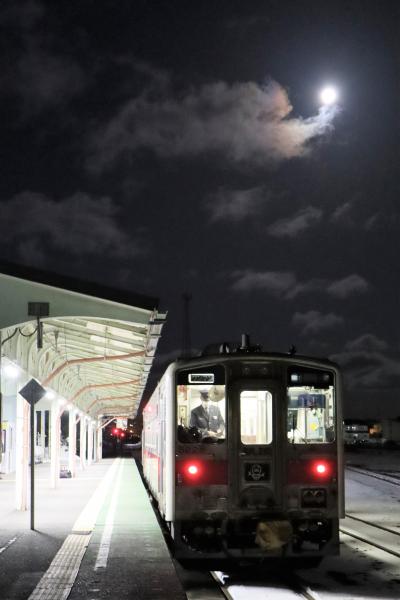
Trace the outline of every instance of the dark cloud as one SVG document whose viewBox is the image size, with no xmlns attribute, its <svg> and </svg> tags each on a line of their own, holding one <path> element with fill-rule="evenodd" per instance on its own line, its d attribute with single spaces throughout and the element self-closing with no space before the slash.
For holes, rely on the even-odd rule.
<svg viewBox="0 0 400 600">
<path fill-rule="evenodd" d="M 334 211 L 331 216 L 331 221 L 336 222 L 347 222 L 351 221 L 350 214 L 353 207 L 352 203 L 350 202 L 346 202 L 336 207 Z"/>
<path fill-rule="evenodd" d="M 80 65 L 70 57 L 70 48 L 61 49 L 63 45 L 60 41 L 52 32 L 47 30 L 46 13 L 43 3 L 30 1 L 11 4 L 6 4 L 0 11 L 0 22 L 4 27 L 4 37 L 7 41 L 8 51 L 8 60 L 3 59 L 0 79 L 2 95 L 16 95 L 22 105 L 23 117 L 27 118 L 53 107 L 65 106 L 71 98 L 83 92 L 86 87 L 88 79 Z"/>
<path fill-rule="evenodd" d="M 41 194 L 25 191 L 10 199 L 1 203 L 0 225 L 1 231 L 0 246 L 8 247 L 12 244 L 18 257 L 23 261 L 42 263 L 46 255 L 54 249 L 73 256 L 95 255 L 116 258 L 132 258 L 143 252 L 142 247 L 125 232 L 118 223 L 118 209 L 109 197 L 93 198 L 86 194 L 79 192 L 69 197 L 56 201 Z"/>
<path fill-rule="evenodd" d="M 322 314 L 319 310 L 311 310 L 304 313 L 297 312 L 293 315 L 292 322 L 294 325 L 300 327 L 303 335 L 316 333 L 322 330 L 333 328 L 343 325 L 344 321 L 344 318 L 333 313 Z"/>
<path fill-rule="evenodd" d="M 271 194 L 262 187 L 255 187 L 248 189 L 239 189 L 235 190 L 222 188 L 215 193 L 210 195 L 206 204 L 206 208 L 210 215 L 211 222 L 222 221 L 229 221 L 238 222 L 250 217 L 258 215 L 264 206 L 269 202 Z"/>
<path fill-rule="evenodd" d="M 295 215 L 281 219 L 273 223 L 267 228 L 267 232 L 274 237 L 295 237 L 319 222 L 321 220 L 323 213 L 321 209 L 311 206 L 309 206 L 299 210 Z"/>
<path fill-rule="evenodd" d="M 60 56 L 51 56 L 39 50 L 31 50 L 22 56 L 18 64 L 18 77 L 16 81 L 16 90 L 22 99 L 25 113 L 39 112 L 53 106 L 63 106 L 73 97 L 82 92 L 86 84 L 86 80 L 83 70 L 76 64 L 68 58 Z"/>
<path fill-rule="evenodd" d="M 373 352 L 374 351 L 384 351 L 388 350 L 388 346 L 387 342 L 379 338 L 372 334 L 368 333 L 353 340 L 347 342 L 345 346 L 345 350 L 350 352 L 365 351 Z"/>
<path fill-rule="evenodd" d="M 260 14 L 252 14 L 252 15 L 236 17 L 232 17 L 225 21 L 225 28 L 235 30 L 236 35 L 238 31 L 242 33 L 247 33 L 248 30 L 261 25 L 265 26 L 270 23 L 270 19 L 268 16 Z"/>
<path fill-rule="evenodd" d="M 0 24 L 8 27 L 19 28 L 26 33 L 31 31 L 41 20 L 45 12 L 43 3 L 36 0 L 25 0 L 27 1 L 15 2 L 3 2 L 0 11 Z"/>
<path fill-rule="evenodd" d="M 400 364 L 399 357 L 389 354 L 388 345 L 385 341 L 378 338 L 372 334 L 365 334 L 357 338 L 346 343 L 344 351 L 331 356 L 332 360 L 341 365 L 345 373 L 347 386 L 350 390 L 359 388 L 368 390 L 398 388 L 400 387 Z"/>
<path fill-rule="evenodd" d="M 314 292 L 324 293 L 340 299 L 344 299 L 354 293 L 366 292 L 369 286 L 366 280 L 360 276 L 354 274 L 339 280 L 330 281 L 323 279 L 313 279 L 303 282 L 299 281 L 293 272 L 281 271 L 254 271 L 249 269 L 236 271 L 230 276 L 234 280 L 231 287 L 234 291 L 247 292 L 259 290 L 288 299 L 292 299 L 299 295 Z"/>
<path fill-rule="evenodd" d="M 286 91 L 274 80 L 264 86 L 253 82 L 229 84 L 221 81 L 189 91 L 179 97 L 171 95 L 160 98 L 144 93 L 125 104 L 110 121 L 93 136 L 91 142 L 92 155 L 89 164 L 93 169 L 102 170 L 121 157 L 141 149 L 149 149 L 160 157 L 193 157 L 212 152 L 222 155 L 225 160 L 253 165 L 263 165 L 302 156 L 308 152 L 308 142 L 330 129 L 337 108 L 321 109 L 317 115 L 306 119 L 290 117 L 292 109 Z"/>
</svg>

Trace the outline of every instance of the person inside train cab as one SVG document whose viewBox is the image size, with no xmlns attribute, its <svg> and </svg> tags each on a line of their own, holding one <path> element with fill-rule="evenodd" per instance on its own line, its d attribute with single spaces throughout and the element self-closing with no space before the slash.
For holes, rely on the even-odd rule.
<svg viewBox="0 0 400 600">
<path fill-rule="evenodd" d="M 193 409 L 191 410 L 190 427 L 194 427 L 198 429 L 203 436 L 201 437 L 214 436 L 220 437 L 224 435 L 225 427 L 225 423 L 220 410 L 218 406 L 210 401 L 209 393 L 208 390 L 200 390 L 200 396 L 201 404 Z"/>
</svg>

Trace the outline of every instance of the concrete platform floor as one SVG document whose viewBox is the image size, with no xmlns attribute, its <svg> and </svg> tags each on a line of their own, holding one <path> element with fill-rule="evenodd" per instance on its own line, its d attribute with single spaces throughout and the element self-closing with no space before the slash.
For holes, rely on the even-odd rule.
<svg viewBox="0 0 400 600">
<path fill-rule="evenodd" d="M 77 474 L 75 479 L 60 479 L 58 489 L 50 489 L 49 464 L 36 465 L 36 490 L 35 531 L 30 530 L 30 512 L 18 512 L 13 506 L 15 484 L 12 475 L 3 476 L 0 482 L 0 600 L 35 600 L 41 598 L 51 600 L 90 598 L 97 600 L 104 598 L 134 598 L 138 599 L 185 598 L 148 497 L 141 480 L 134 460 L 130 458 L 106 459 Z"/>
</svg>

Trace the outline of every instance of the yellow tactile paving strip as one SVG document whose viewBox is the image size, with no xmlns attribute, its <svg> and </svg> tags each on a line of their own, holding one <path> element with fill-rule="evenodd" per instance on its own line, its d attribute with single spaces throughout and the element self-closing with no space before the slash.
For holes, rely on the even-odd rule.
<svg viewBox="0 0 400 600">
<path fill-rule="evenodd" d="M 84 554 L 90 542 L 91 533 L 85 535 L 71 534 L 67 537 L 58 553 L 53 560 L 49 568 L 40 581 L 36 588 L 30 596 L 29 600 L 63 600 L 67 598 L 75 580 Z"/>
<path fill-rule="evenodd" d="M 72 532 L 66 539 L 47 570 L 28 600 L 67 600 L 79 570 L 82 559 L 90 542 L 92 533 L 98 514 L 113 480 L 121 465 L 121 459 L 116 459 L 100 484 L 74 524 Z"/>
</svg>

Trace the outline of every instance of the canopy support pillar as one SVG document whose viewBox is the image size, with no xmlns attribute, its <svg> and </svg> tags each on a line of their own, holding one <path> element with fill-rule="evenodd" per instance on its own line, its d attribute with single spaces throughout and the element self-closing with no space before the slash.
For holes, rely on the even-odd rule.
<svg viewBox="0 0 400 600">
<path fill-rule="evenodd" d="M 101 461 L 102 459 L 102 435 L 103 431 L 101 425 L 101 421 L 99 418 L 98 423 L 96 430 L 96 461 Z"/>
<path fill-rule="evenodd" d="M 58 401 L 54 400 L 51 406 L 50 430 L 51 450 L 50 479 L 50 484 L 52 488 L 57 488 L 59 479 L 60 471 L 60 416 Z"/>
<path fill-rule="evenodd" d="M 88 426 L 88 442 L 87 463 L 89 467 L 92 464 L 93 458 L 93 426 L 91 421 L 89 421 Z"/>
<path fill-rule="evenodd" d="M 28 493 L 28 474 L 29 452 L 29 423 L 30 407 L 27 401 L 17 392 L 16 401 L 16 481 L 15 492 L 16 506 L 17 510 L 25 511 L 29 508 Z"/>
<path fill-rule="evenodd" d="M 75 410 L 71 408 L 69 412 L 69 441 L 68 464 L 68 469 L 71 473 L 71 477 L 75 477 L 76 473 L 76 468 L 75 464 L 76 460 L 76 419 Z"/>
<path fill-rule="evenodd" d="M 85 470 L 87 466 L 86 457 L 86 441 L 87 423 L 86 418 L 83 414 L 80 419 L 80 458 L 81 470 Z"/>
</svg>

